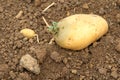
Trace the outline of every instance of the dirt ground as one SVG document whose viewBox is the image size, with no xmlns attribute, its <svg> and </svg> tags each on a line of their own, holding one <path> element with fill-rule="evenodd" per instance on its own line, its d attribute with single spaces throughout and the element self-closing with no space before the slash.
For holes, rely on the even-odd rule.
<svg viewBox="0 0 120 80">
<path fill-rule="evenodd" d="M 34 1 L 28 0 L 0 0 L 0 80 L 120 80 L 120 0 L 41 0 L 41 2 L 40 6 L 36 7 L 35 8 Z M 46 26 L 43 20 L 42 21 L 42 16 L 44 16 L 50 25 L 52 21 L 58 21 L 63 18 L 73 14 L 77 14 L 78 13 L 93 13 L 99 15 L 103 17 L 107 20 L 109 25 L 109 29 L 108 33 L 98 40 L 86 48 L 82 50 L 78 51 L 74 51 L 65 49 L 59 47 L 54 41 L 53 44 L 48 44 L 48 43 L 52 37 L 52 35 L 47 31 Z M 40 68 L 41 70 L 39 75 L 37 75 L 21 67 L 19 63 L 21 58 L 24 54 L 29 54 L 33 57 L 39 62 Z M 24 28 L 29 28 L 35 30 L 35 31 L 39 36 L 40 40 L 40 44 L 37 43 L 36 38 L 36 37 L 32 39 L 27 39 L 23 37 L 20 33 L 20 30 Z M 43 9 L 45 9 L 50 3 L 55 2 L 56 4 L 50 8 L 43 14 L 42 13 Z M 23 11 L 23 15 L 18 18 L 14 17 L 20 12 L 18 11 Z"/>
</svg>

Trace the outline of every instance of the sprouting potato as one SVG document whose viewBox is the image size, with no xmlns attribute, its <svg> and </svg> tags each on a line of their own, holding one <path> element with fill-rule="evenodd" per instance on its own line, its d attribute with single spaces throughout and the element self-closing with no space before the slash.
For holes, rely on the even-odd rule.
<svg viewBox="0 0 120 80">
<path fill-rule="evenodd" d="M 76 50 L 80 50 L 87 47 L 88 46 L 92 43 L 97 40 L 105 34 L 108 30 L 108 26 L 107 21 L 103 18 L 97 15 L 91 14 L 76 14 L 65 18 L 61 20 L 55 25 L 54 24 L 54 28 L 53 25 L 52 28 L 51 27 L 51 26 L 48 28 L 52 29 L 51 31 L 55 33 L 54 34 L 55 42 L 60 46 L 67 49 Z"/>
<path fill-rule="evenodd" d="M 37 42 L 39 43 L 38 33 L 37 35 L 32 29 L 26 28 L 24 30 L 23 28 L 20 32 L 21 34 L 27 38 L 32 38 L 36 36 L 37 38 Z"/>
<path fill-rule="evenodd" d="M 35 33 L 33 30 L 26 28 L 24 29 L 23 29 L 19 32 L 22 33 L 25 37 L 30 38 L 32 38 L 37 35 Z"/>
</svg>

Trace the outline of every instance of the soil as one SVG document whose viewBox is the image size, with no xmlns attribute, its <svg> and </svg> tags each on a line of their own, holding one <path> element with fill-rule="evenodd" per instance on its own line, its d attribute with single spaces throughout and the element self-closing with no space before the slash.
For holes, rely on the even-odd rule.
<svg viewBox="0 0 120 80">
<path fill-rule="evenodd" d="M 120 80 L 120 0 L 41 0 L 41 1 L 40 5 L 36 7 L 33 0 L 0 0 L 0 80 Z M 60 47 L 54 42 L 52 44 L 48 44 L 52 36 L 47 30 L 44 21 L 42 20 L 42 16 L 44 16 L 50 25 L 53 21 L 58 21 L 63 18 L 73 14 L 77 14 L 79 13 L 93 13 L 99 15 L 103 17 L 107 20 L 109 25 L 109 29 L 108 33 L 92 44 L 83 50 L 75 51 L 64 49 Z M 29 54 L 36 59 L 37 59 L 41 70 L 39 75 L 37 75 L 25 69 L 19 64 L 21 57 L 26 54 Z M 40 44 L 37 43 L 36 38 L 37 37 L 30 39 L 23 38 L 25 37 L 20 34 L 20 30 L 24 28 L 29 28 L 35 30 L 35 31 L 38 35 L 40 39 Z M 56 4 L 50 8 L 43 14 L 42 13 L 42 12 L 46 7 L 52 3 L 53 2 L 57 3 Z M 23 11 L 23 15 L 22 15 L 17 18 L 14 17 L 20 12 L 18 11 Z"/>
</svg>

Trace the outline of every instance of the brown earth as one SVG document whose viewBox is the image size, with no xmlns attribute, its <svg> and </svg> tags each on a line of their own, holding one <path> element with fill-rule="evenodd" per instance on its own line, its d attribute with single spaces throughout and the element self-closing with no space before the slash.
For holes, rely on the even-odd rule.
<svg viewBox="0 0 120 80">
<path fill-rule="evenodd" d="M 120 0 L 41 0 L 41 2 L 40 6 L 36 7 L 34 5 L 34 1 L 28 0 L 0 0 L 0 80 L 120 80 Z M 70 15 L 74 14 L 78 14 L 76 13 L 92 13 L 100 15 L 105 18 L 108 22 L 109 26 L 109 30 L 108 33 L 98 40 L 86 48 L 82 50 L 78 51 L 67 50 L 60 47 L 54 42 L 50 46 L 48 43 L 52 37 L 52 35 L 46 30 L 46 26 L 43 20 L 42 21 L 42 16 L 44 16 L 50 25 L 52 21 L 58 21 L 63 18 Z M 37 75 L 23 68 L 19 65 L 20 58 L 25 54 L 29 54 L 33 57 L 37 59 L 40 65 L 41 71 L 39 75 Z M 37 43 L 36 38 L 31 39 L 27 39 L 23 37 L 20 33 L 20 30 L 26 27 L 35 30 L 35 31 L 39 36 L 40 40 L 40 44 Z M 56 4 L 50 8 L 43 14 L 41 13 L 43 9 L 47 7 L 50 3 L 55 2 Z M 21 10 L 23 11 L 23 15 L 18 18 L 14 18 Z"/>
</svg>

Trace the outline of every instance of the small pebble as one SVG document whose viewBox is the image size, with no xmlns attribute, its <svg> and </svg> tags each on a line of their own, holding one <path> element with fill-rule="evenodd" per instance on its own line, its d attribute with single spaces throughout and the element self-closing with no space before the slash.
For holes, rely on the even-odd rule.
<svg viewBox="0 0 120 80">
<path fill-rule="evenodd" d="M 116 19 L 119 24 L 120 22 L 120 16 L 119 12 L 116 16 Z"/>
<path fill-rule="evenodd" d="M 23 15 L 23 11 L 21 11 L 23 10 L 19 11 L 19 13 L 14 17 L 18 19 L 19 18 Z"/>
<path fill-rule="evenodd" d="M 112 67 L 111 72 L 111 76 L 116 79 L 117 78 L 118 78 L 117 68 L 116 67 Z"/>
<path fill-rule="evenodd" d="M 69 54 L 70 57 L 72 54 L 72 52 L 67 53 Z"/>
<path fill-rule="evenodd" d="M 112 71 L 111 74 L 111 76 L 115 78 L 116 80 L 118 78 L 118 74 L 117 71 Z"/>
<path fill-rule="evenodd" d="M 72 69 L 71 71 L 73 74 L 77 74 L 77 70 L 76 69 Z"/>
<path fill-rule="evenodd" d="M 23 45 L 22 44 L 20 41 L 16 41 L 16 47 L 20 49 L 20 47 L 21 49 Z"/>
<path fill-rule="evenodd" d="M 78 80 L 84 80 L 85 76 L 80 75 L 80 79 Z"/>
<path fill-rule="evenodd" d="M 23 56 L 22 57 L 20 60 L 20 65 L 26 69 L 36 74 L 39 74 L 40 72 L 40 68 L 38 62 L 37 64 L 37 60 L 32 57 L 28 54 L 27 54 Z"/>
<path fill-rule="evenodd" d="M 68 60 L 67 58 L 64 58 L 63 61 L 64 64 L 67 64 Z"/>
<path fill-rule="evenodd" d="M 12 79 L 15 79 L 16 75 L 13 71 L 10 71 L 9 74 Z"/>
<path fill-rule="evenodd" d="M 32 43 L 35 41 L 31 38 L 30 40 L 29 38 L 29 42 Z"/>
<path fill-rule="evenodd" d="M 105 12 L 104 8 L 100 8 L 99 13 L 99 14 L 103 15 Z"/>
<path fill-rule="evenodd" d="M 102 74 L 106 75 L 107 69 L 104 68 L 100 68 L 99 71 L 100 74 Z"/>
<path fill-rule="evenodd" d="M 66 1 L 64 0 L 58 0 L 59 2 L 64 3 Z"/>
</svg>

